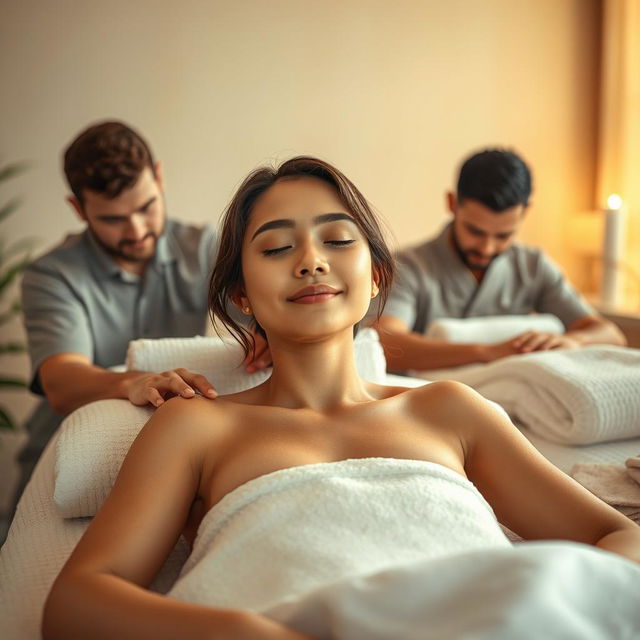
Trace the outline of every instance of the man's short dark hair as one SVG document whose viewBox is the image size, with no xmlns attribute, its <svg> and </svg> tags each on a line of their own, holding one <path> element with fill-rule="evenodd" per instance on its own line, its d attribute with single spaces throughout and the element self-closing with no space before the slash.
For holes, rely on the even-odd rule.
<svg viewBox="0 0 640 640">
<path fill-rule="evenodd" d="M 83 204 L 83 192 L 86 188 L 110 199 L 115 198 L 126 189 L 132 187 L 137 181 L 145 168 L 149 167 L 155 176 L 155 166 L 151 150 L 142 136 L 124 123 L 116 121 L 106 121 L 91 126 L 78 135 L 70 144 L 64 152 L 64 170 L 70 189 L 81 204 Z"/>
<path fill-rule="evenodd" d="M 514 152 L 500 149 L 487 149 L 471 156 L 463 162 L 460 172 L 457 187 L 457 201 L 461 204 L 467 199 L 476 200 L 495 212 L 501 212 L 517 205 L 527 206 L 532 188 L 532 180 L 530 171 L 523 159 Z"/>
</svg>

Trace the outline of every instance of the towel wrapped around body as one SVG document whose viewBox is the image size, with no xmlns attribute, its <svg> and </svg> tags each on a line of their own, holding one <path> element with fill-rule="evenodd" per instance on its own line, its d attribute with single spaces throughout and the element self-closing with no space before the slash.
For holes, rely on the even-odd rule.
<svg viewBox="0 0 640 640">
<path fill-rule="evenodd" d="M 468 480 L 452 470 L 431 462 L 374 458 L 307 465 L 280 470 L 252 480 L 228 494 L 206 514 L 201 523 L 192 553 L 169 596 L 206 605 L 231 607 L 263 612 L 293 597 L 298 597 L 340 579 L 367 574 L 394 566 L 443 557 L 465 551 L 510 546 L 489 505 Z"/>
<path fill-rule="evenodd" d="M 205 605 L 252 610 L 320 640 L 438 640 L 442 638 L 473 638 L 477 640 L 536 640 L 544 638 L 635 638 L 640 630 L 640 608 L 637 593 L 640 567 L 614 554 L 567 542 L 509 544 L 492 511 L 471 482 L 450 469 L 431 462 L 374 458 L 307 465 L 276 471 L 250 481 L 228 494 L 206 514 L 200 525 L 193 552 L 168 597 Z"/>
</svg>

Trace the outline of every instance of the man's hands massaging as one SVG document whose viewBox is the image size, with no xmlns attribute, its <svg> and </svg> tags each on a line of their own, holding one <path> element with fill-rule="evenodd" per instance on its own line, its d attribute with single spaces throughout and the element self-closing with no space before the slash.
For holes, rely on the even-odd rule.
<svg viewBox="0 0 640 640">
<path fill-rule="evenodd" d="M 128 392 L 128 398 L 132 404 L 139 406 L 150 404 L 158 408 L 168 397 L 178 396 L 189 398 L 194 397 L 198 391 L 202 396 L 213 399 L 218 395 L 213 385 L 202 375 L 190 371 L 184 368 L 179 368 L 159 373 L 149 373 L 143 374 L 132 382 Z M 255 341 L 255 350 L 247 356 L 242 363 L 248 373 L 255 373 L 272 365 L 268 342 L 260 335 L 256 333 L 252 335 Z"/>
<path fill-rule="evenodd" d="M 181 396 L 186 399 L 196 395 L 196 391 L 208 398 L 215 398 L 217 394 L 216 390 L 207 379 L 203 376 L 183 368 L 178 368 L 159 373 L 145 373 L 133 381 L 129 389 L 128 398 L 134 405 L 143 406 L 149 403 L 157 407 L 164 403 L 165 399 L 174 396 Z"/>
<path fill-rule="evenodd" d="M 581 346 L 577 340 L 566 334 L 558 334 L 536 331 L 528 331 L 520 335 L 500 343 L 485 345 L 481 347 L 482 356 L 480 361 L 489 362 L 505 357 L 517 354 L 523 354 L 538 351 L 545 351 L 555 349 L 575 349 Z"/>
<path fill-rule="evenodd" d="M 199 394 L 206 398 L 214 399 L 218 395 L 213 385 L 204 376 L 183 368 L 178 368 L 160 373 L 139 371 L 116 372 L 104 369 L 91 363 L 87 357 L 79 354 L 63 353 L 48 358 L 41 366 L 39 373 L 42 385 L 53 407 L 59 414 L 66 415 L 88 403 L 103 399 L 120 398 L 127 399 L 135 405 L 142 406 L 149 404 L 156 407 L 161 405 L 167 399 L 174 396 L 189 398 Z M 256 345 L 255 354 L 246 358 L 243 365 L 249 374 L 262 370 L 271 365 L 271 357 L 266 340 L 256 333 Z"/>
</svg>

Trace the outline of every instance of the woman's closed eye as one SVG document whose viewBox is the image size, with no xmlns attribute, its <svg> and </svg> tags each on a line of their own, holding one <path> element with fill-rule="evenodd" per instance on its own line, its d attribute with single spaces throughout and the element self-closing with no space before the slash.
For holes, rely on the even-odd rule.
<svg viewBox="0 0 640 640">
<path fill-rule="evenodd" d="M 351 244 L 355 242 L 355 240 L 353 239 L 347 239 L 343 240 L 328 240 L 324 242 L 324 244 L 332 246 L 346 246 Z"/>
<path fill-rule="evenodd" d="M 294 247 L 292 246 L 294 245 L 288 244 L 282 246 L 263 250 L 262 253 L 265 256 L 273 256 L 281 254 Z M 342 239 L 340 240 L 337 239 L 333 240 L 325 240 L 322 244 L 327 245 L 334 247 L 342 247 L 347 246 L 354 243 L 356 241 L 353 239 Z"/>
<path fill-rule="evenodd" d="M 270 249 L 266 249 L 261 252 L 265 256 L 270 256 L 277 255 L 284 252 L 285 251 L 292 248 L 292 245 L 286 245 L 279 247 Z"/>
</svg>

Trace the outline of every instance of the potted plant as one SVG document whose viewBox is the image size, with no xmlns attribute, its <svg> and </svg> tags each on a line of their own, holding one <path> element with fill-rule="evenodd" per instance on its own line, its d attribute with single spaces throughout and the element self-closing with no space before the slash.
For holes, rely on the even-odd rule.
<svg viewBox="0 0 640 640">
<path fill-rule="evenodd" d="M 11 242 L 0 232 L 0 327 L 4 326 L 20 313 L 21 307 L 18 299 L 10 295 L 14 283 L 30 261 L 29 250 L 33 241 L 27 239 Z M 18 377 L 0 371 L 0 391 L 26 388 L 26 381 Z M 28 166 L 24 163 L 12 163 L 0 168 L 0 185 L 23 172 Z M 0 345 L 0 357 L 23 352 L 25 348 L 23 343 L 13 340 L 1 340 Z M 0 207 L 0 225 L 19 208 L 21 202 L 20 198 L 13 198 Z M 4 404 L 0 402 L 0 429 L 16 429 L 16 423 L 10 411 Z"/>
</svg>

